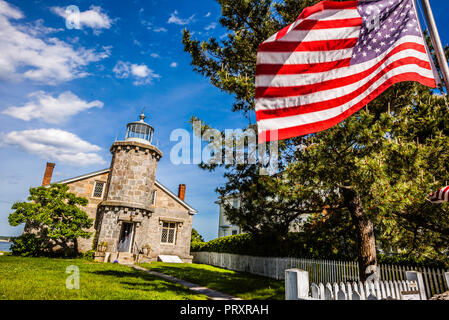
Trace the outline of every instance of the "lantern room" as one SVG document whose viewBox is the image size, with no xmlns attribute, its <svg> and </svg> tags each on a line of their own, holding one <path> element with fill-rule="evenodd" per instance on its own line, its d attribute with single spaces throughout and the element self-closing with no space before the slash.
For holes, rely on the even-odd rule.
<svg viewBox="0 0 449 320">
<path fill-rule="evenodd" d="M 140 116 L 140 121 L 131 122 L 127 124 L 127 130 L 125 140 L 128 141 L 135 141 L 148 144 L 152 143 L 153 134 L 154 130 L 153 127 L 143 121 L 146 117 L 143 112 Z"/>
</svg>

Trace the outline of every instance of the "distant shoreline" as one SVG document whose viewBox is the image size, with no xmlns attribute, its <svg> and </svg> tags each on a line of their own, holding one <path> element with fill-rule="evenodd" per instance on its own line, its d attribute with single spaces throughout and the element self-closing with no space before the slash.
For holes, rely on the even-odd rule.
<svg viewBox="0 0 449 320">
<path fill-rule="evenodd" d="M 12 241 L 8 240 L 0 239 L 0 242 L 10 242 Z"/>
</svg>

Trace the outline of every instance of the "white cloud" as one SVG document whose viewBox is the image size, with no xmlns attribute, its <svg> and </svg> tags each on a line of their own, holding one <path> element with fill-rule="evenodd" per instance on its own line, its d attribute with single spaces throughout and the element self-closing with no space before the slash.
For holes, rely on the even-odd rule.
<svg viewBox="0 0 449 320">
<path fill-rule="evenodd" d="M 172 62 L 170 65 L 170 67 L 175 68 L 179 65 L 178 64 L 177 62 Z"/>
<path fill-rule="evenodd" d="M 205 16 L 205 17 L 209 17 L 211 14 L 211 12 L 208 12 Z"/>
<path fill-rule="evenodd" d="M 32 23 L 27 26 L 24 30 L 25 32 L 29 32 L 31 35 L 36 36 L 47 35 L 47 34 L 60 32 L 66 30 L 62 28 L 53 28 L 44 26 L 44 20 L 42 19 L 38 19 Z"/>
<path fill-rule="evenodd" d="M 113 22 L 106 13 L 103 12 L 101 7 L 92 5 L 89 10 L 85 11 L 79 13 L 79 28 L 88 27 L 98 31 L 101 29 L 109 29 Z M 52 7 L 51 10 L 54 13 L 66 19 L 68 15 L 65 8 L 59 7 Z"/>
<path fill-rule="evenodd" d="M 151 53 L 150 56 L 154 58 L 160 58 L 160 55 L 156 53 Z"/>
<path fill-rule="evenodd" d="M 6 17 L 16 19 L 22 19 L 24 16 L 20 10 L 19 9 L 12 6 L 6 2 L 4 1 L 0 1 L 0 14 Z"/>
<path fill-rule="evenodd" d="M 0 146 L 15 146 L 32 155 L 36 155 L 45 160 L 62 162 L 76 166 L 86 166 L 96 164 L 105 164 L 106 162 L 97 152 L 101 150 L 100 147 L 83 140 L 73 133 L 57 129 L 40 129 L 34 130 L 15 131 L 5 134 L 0 137 Z"/>
<path fill-rule="evenodd" d="M 148 68 L 145 64 L 132 64 L 129 62 L 118 61 L 113 70 L 117 78 L 127 78 L 132 77 L 136 80 L 132 84 L 137 85 L 151 84 L 154 79 L 159 79 L 161 76 L 155 73 L 152 69 Z"/>
<path fill-rule="evenodd" d="M 25 121 L 29 121 L 33 119 L 42 119 L 44 122 L 57 124 L 65 122 L 71 117 L 81 112 L 95 107 L 100 108 L 104 106 L 103 102 L 97 100 L 90 102 L 84 101 L 70 91 L 63 92 L 59 96 L 55 97 L 42 91 L 38 91 L 29 95 L 30 100 L 22 106 L 11 106 L 6 109 L 2 113 Z"/>
<path fill-rule="evenodd" d="M 217 25 L 217 24 L 216 22 L 212 22 L 212 23 L 205 27 L 205 30 L 215 29 Z"/>
<path fill-rule="evenodd" d="M 131 73 L 137 77 L 143 78 L 148 77 L 148 76 L 152 71 L 145 65 L 144 64 L 140 65 L 132 64 L 131 67 Z"/>
<path fill-rule="evenodd" d="M 169 31 L 167 29 L 163 27 L 158 27 L 160 28 L 154 28 L 153 31 L 158 33 L 161 32 L 165 32 Z"/>
<path fill-rule="evenodd" d="M 88 73 L 83 70 L 88 64 L 108 57 L 110 53 L 108 49 L 103 52 L 99 53 L 91 49 L 88 50 L 82 47 L 77 50 L 67 43 L 56 38 L 45 38 L 47 31 L 54 31 L 49 29 L 44 31 L 44 26 L 38 22 L 35 26 L 11 24 L 10 19 L 20 19 L 24 17 L 21 11 L 2 0 L 0 1 L 0 79 L 16 80 L 22 80 L 27 79 L 40 82 L 47 84 L 54 84 L 65 81 L 69 81 L 75 78 L 85 77 Z"/>
<path fill-rule="evenodd" d="M 194 21 L 194 16 L 196 15 L 193 15 L 186 19 L 183 19 L 178 16 L 178 13 L 176 9 L 170 16 L 168 20 L 168 23 L 171 24 L 186 25 Z"/>
</svg>

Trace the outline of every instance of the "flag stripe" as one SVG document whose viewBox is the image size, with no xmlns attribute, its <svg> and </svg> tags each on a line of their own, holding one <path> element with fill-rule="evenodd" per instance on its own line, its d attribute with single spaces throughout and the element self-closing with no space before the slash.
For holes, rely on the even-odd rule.
<svg viewBox="0 0 449 320">
<path fill-rule="evenodd" d="M 365 105 L 370 102 L 390 86 L 396 83 L 406 81 L 416 81 L 424 85 L 429 86 L 434 85 L 434 79 L 430 79 L 422 76 L 416 73 L 409 73 L 392 77 L 363 100 L 356 104 L 351 108 L 333 118 L 317 122 L 300 125 L 294 125 L 293 126 L 275 130 L 279 140 L 286 139 L 295 136 L 300 136 L 329 129 L 331 127 L 347 118 L 359 110 Z M 264 130 L 259 129 L 258 142 L 261 143 L 270 141 L 271 130 Z"/>
<path fill-rule="evenodd" d="M 431 71 L 430 64 L 426 61 L 411 57 L 407 57 L 394 62 L 382 69 L 378 69 L 376 73 L 372 73 L 367 77 L 362 77 L 363 81 L 355 81 L 348 85 L 343 87 L 336 81 L 334 85 L 338 87 L 333 90 L 330 84 L 321 95 L 313 94 L 313 85 L 310 94 L 312 93 L 314 100 L 319 102 L 313 102 L 302 95 L 300 100 L 301 102 L 298 106 L 286 108 L 261 110 L 256 111 L 257 120 L 283 117 L 300 114 L 303 114 L 330 108 L 335 107 L 354 98 L 362 91 L 367 89 L 378 79 L 391 70 L 397 68 L 404 67 L 404 64 L 409 65 L 415 65 L 427 70 Z M 323 100 L 327 97 L 338 97 L 328 100 Z"/>
<path fill-rule="evenodd" d="M 334 20 L 328 20 L 324 21 L 318 20 L 305 20 L 298 24 L 293 30 L 315 30 L 332 29 L 345 28 L 355 26 L 361 26 L 363 21 L 361 17 L 357 18 L 344 19 Z"/>
<path fill-rule="evenodd" d="M 256 68 L 256 76 L 263 75 L 285 75 L 306 74 L 310 74 L 320 72 L 324 72 L 336 69 L 350 66 L 351 57 L 344 59 L 333 61 L 320 63 L 308 64 L 297 64 L 293 65 L 275 64 L 258 64 Z"/>
<path fill-rule="evenodd" d="M 281 44 L 283 42 L 295 42 L 300 43 L 304 41 L 320 41 L 353 38 L 359 37 L 360 27 L 346 27 L 348 28 L 336 29 L 337 30 L 330 29 L 325 32 L 321 30 L 310 30 L 306 31 L 302 30 L 292 30 L 286 35 L 275 42 L 272 41 L 264 42 L 259 46 L 258 50 L 262 49 L 266 46 L 272 46 L 277 43 Z"/>
<path fill-rule="evenodd" d="M 285 97 L 281 99 L 275 98 L 265 98 L 265 97 L 256 99 L 256 113 L 265 113 L 269 114 L 271 110 L 291 109 L 300 106 L 305 106 L 309 104 L 343 96 L 351 92 L 350 90 L 355 90 L 365 83 L 367 81 L 353 85 L 342 86 L 335 88 L 324 88 L 320 92 L 318 89 L 319 82 L 315 83 L 317 91 L 302 95 L 289 97 Z M 424 55 L 426 54 L 411 50 L 407 50 L 394 55 L 384 62 L 385 67 L 389 63 L 405 57 L 416 58 L 427 62 Z M 375 71 L 377 72 L 382 69 L 379 68 Z M 312 84 L 312 89 L 315 88 Z M 373 77 L 375 75 L 367 77 Z"/>
<path fill-rule="evenodd" d="M 427 53 L 424 46 L 413 42 L 406 42 L 399 45 L 390 51 L 385 52 L 384 54 L 373 60 L 353 66 L 348 64 L 340 66 L 333 63 L 328 67 L 321 71 L 317 69 L 315 72 L 308 72 L 304 65 L 304 72 L 298 68 L 295 73 L 270 73 L 266 70 L 265 74 L 260 74 L 256 79 L 256 88 L 261 87 L 286 87 L 295 85 L 314 84 L 334 79 L 341 78 L 362 72 L 380 63 L 385 62 L 394 55 L 402 57 L 408 54 L 416 54 L 416 57 L 422 57 L 423 60 L 427 60 Z M 302 73 L 301 77 L 297 76 Z M 333 65 L 336 67 L 332 68 Z"/>
<path fill-rule="evenodd" d="M 346 1 L 342 2 L 328 1 L 323 1 L 319 3 L 318 3 L 313 6 L 305 8 L 299 16 L 298 19 L 304 19 L 308 18 L 314 14 L 328 10 L 341 10 L 348 9 L 357 10 L 358 2 L 359 1 Z"/>
<path fill-rule="evenodd" d="M 335 20 L 349 19 L 360 18 L 360 14 L 358 13 L 356 8 L 348 8 L 346 9 L 326 9 L 319 12 L 313 14 L 304 19 L 301 19 L 295 20 L 299 23 L 305 20 L 320 20 L 324 21 Z"/>
<path fill-rule="evenodd" d="M 320 41 L 313 41 L 293 42 L 281 41 L 276 43 L 272 42 L 265 44 L 259 48 L 259 52 L 287 52 L 316 51 L 329 51 L 343 49 L 351 48 L 352 49 L 357 42 L 359 38 L 349 38 L 347 39 L 343 39 Z"/>
<path fill-rule="evenodd" d="M 258 63 L 267 64 L 297 64 L 306 61 L 309 63 L 322 63 L 341 60 L 352 56 L 352 47 L 347 49 L 335 50 L 331 51 L 321 52 L 279 52 L 274 53 L 268 52 L 261 52 L 257 57 Z"/>
<path fill-rule="evenodd" d="M 429 201 L 433 203 L 439 203 L 448 202 L 449 200 L 449 186 L 446 186 L 431 194 L 430 193 L 429 199 L 430 197 Z"/>
<path fill-rule="evenodd" d="M 405 63 L 416 60 L 401 60 L 402 57 L 415 57 L 426 63 L 429 69 L 431 69 L 430 64 L 426 58 L 427 56 L 425 52 L 423 53 L 415 52 L 412 50 L 406 50 L 397 54 L 389 55 L 375 65 L 361 72 L 341 77 L 336 77 L 336 74 L 330 72 L 326 75 L 319 77 L 310 76 L 308 77 L 304 76 L 303 83 L 309 83 L 306 85 L 299 85 L 292 83 L 291 85 L 279 87 L 274 86 L 266 87 L 256 87 L 256 99 L 263 97 L 263 99 L 272 100 L 272 98 L 287 97 L 306 95 L 312 93 L 316 93 L 320 91 L 343 87 L 357 82 L 368 77 L 373 73 L 380 68 L 385 67 L 386 64 L 395 62 L 398 60 Z M 259 107 L 264 107 L 263 101 L 260 101 Z M 421 47 L 424 51 L 425 47 Z M 320 82 L 315 82 L 317 80 Z"/>
<path fill-rule="evenodd" d="M 282 129 L 295 124 L 301 124 L 309 122 L 315 122 L 327 120 L 334 117 L 338 114 L 346 111 L 361 101 L 374 90 L 382 85 L 389 77 L 400 76 L 401 74 L 410 75 L 419 75 L 417 71 L 425 75 L 421 76 L 433 81 L 431 73 L 428 69 L 423 69 L 413 65 L 405 65 L 388 71 L 379 73 L 376 77 L 362 87 L 344 97 L 317 103 L 313 109 L 318 111 L 295 114 L 290 116 L 281 117 L 270 119 L 258 119 L 259 127 L 260 129 L 264 130 L 268 128 L 273 129 Z M 406 79 L 414 79 L 411 77 Z"/>
<path fill-rule="evenodd" d="M 286 34 L 297 26 L 304 22 L 306 24 L 311 23 L 305 21 L 314 21 L 321 20 L 325 21 L 329 19 L 335 21 L 347 19 L 360 19 L 357 21 L 361 24 L 362 23 L 360 15 L 357 12 L 357 6 L 352 5 L 358 1 L 351 1 L 342 5 L 327 4 L 319 3 L 314 6 L 306 8 L 301 14 L 295 22 L 285 27 L 281 30 L 265 41 L 266 42 L 279 40 Z M 337 16 L 336 10 L 341 11 Z"/>
</svg>

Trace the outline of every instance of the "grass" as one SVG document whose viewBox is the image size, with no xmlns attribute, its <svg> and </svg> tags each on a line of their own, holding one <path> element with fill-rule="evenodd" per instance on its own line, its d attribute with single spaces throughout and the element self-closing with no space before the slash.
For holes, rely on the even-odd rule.
<svg viewBox="0 0 449 320">
<path fill-rule="evenodd" d="M 194 294 L 184 287 L 126 266 L 115 264 L 98 263 L 80 259 L 60 259 L 15 257 L 10 255 L 0 256 L 0 300 L 138 300 L 206 300 L 207 296 Z M 70 290 L 66 288 L 66 279 L 72 274 L 66 273 L 66 268 L 73 265 L 79 267 L 80 283 L 80 288 Z"/>
<path fill-rule="evenodd" d="M 223 269 L 207 265 L 199 264 L 173 264 L 167 263 L 155 262 L 150 264 L 146 263 L 140 265 L 151 270 L 166 274 L 215 290 L 247 300 L 285 300 L 285 294 L 284 281 L 280 281 L 250 274 Z"/>
</svg>

